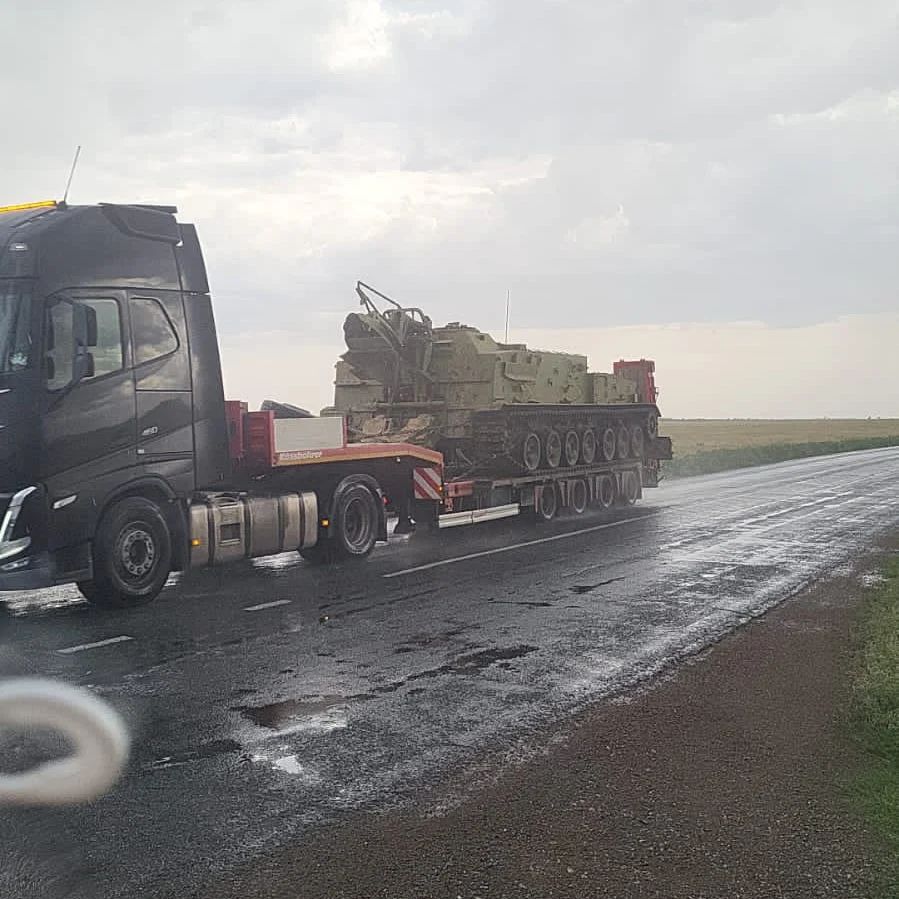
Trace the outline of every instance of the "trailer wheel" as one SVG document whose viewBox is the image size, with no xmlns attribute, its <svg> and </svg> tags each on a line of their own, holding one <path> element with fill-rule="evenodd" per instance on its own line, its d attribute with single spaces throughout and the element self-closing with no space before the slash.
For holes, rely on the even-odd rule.
<svg viewBox="0 0 899 899">
<path fill-rule="evenodd" d="M 575 514 L 579 515 L 584 513 L 588 505 L 589 493 L 586 480 L 582 479 L 576 479 L 570 482 L 569 493 L 569 504 L 571 509 Z"/>
<path fill-rule="evenodd" d="M 602 437 L 601 449 L 603 461 L 609 462 L 613 460 L 615 456 L 617 441 L 615 430 L 611 427 L 606 427 L 603 432 Z"/>
<path fill-rule="evenodd" d="M 525 436 L 522 446 L 521 456 L 525 469 L 530 472 L 536 471 L 540 467 L 541 454 L 542 450 L 539 436 L 535 432 L 530 432 Z"/>
<path fill-rule="evenodd" d="M 587 428 L 581 436 L 581 459 L 582 463 L 587 465 L 592 464 L 595 458 L 596 454 L 597 445 L 595 433 L 592 429 Z"/>
<path fill-rule="evenodd" d="M 378 529 L 378 509 L 374 497 L 369 489 L 362 484 L 355 484 L 345 491 L 340 497 L 332 519 L 333 535 L 331 541 L 335 557 L 342 559 L 361 559 L 367 557 L 373 550 L 377 539 Z"/>
<path fill-rule="evenodd" d="M 545 458 L 547 466 L 554 469 L 559 467 L 562 456 L 562 441 L 558 432 L 554 429 L 550 429 L 546 434 L 545 447 Z"/>
<path fill-rule="evenodd" d="M 545 484 L 539 492 L 540 494 L 535 506 L 535 513 L 538 521 L 550 521 L 556 516 L 558 509 L 558 496 L 556 488 L 552 482 Z"/>
<path fill-rule="evenodd" d="M 645 443 L 643 428 L 638 424 L 633 426 L 631 433 L 631 451 L 634 458 L 639 459 L 643 458 Z"/>
<path fill-rule="evenodd" d="M 637 500 L 639 492 L 639 485 L 637 475 L 631 471 L 627 471 L 622 474 L 623 501 L 628 505 L 634 505 Z"/>
<path fill-rule="evenodd" d="M 603 475 L 599 477 L 597 500 L 600 507 L 604 509 L 608 509 L 614 504 L 616 491 L 614 478 L 609 475 Z"/>
<path fill-rule="evenodd" d="M 616 433 L 616 454 L 618 459 L 627 459 L 630 451 L 630 434 L 626 425 L 622 424 L 618 426 Z"/>
<path fill-rule="evenodd" d="M 94 605 L 106 608 L 129 608 L 147 603 L 154 599 L 163 588 L 171 570 L 172 558 L 172 542 L 170 530 L 164 515 L 156 503 L 141 497 L 127 497 L 117 504 L 103 517 L 96 535 L 94 547 L 94 577 L 92 581 L 79 583 L 78 587 L 83 596 Z"/>
</svg>

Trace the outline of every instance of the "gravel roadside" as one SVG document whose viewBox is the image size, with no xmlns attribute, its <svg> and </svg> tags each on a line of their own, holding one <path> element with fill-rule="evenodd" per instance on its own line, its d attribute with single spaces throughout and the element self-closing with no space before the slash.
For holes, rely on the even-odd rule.
<svg viewBox="0 0 899 899">
<path fill-rule="evenodd" d="M 272 899 L 361 897 L 516 897 L 592 897 L 690 899 L 754 897 L 831 897 L 869 899 L 874 894 L 879 862 L 873 839 L 853 815 L 836 784 L 851 772 L 856 757 L 837 727 L 853 620 L 863 592 L 855 573 L 821 583 L 745 627 L 627 701 L 599 703 L 581 715 L 538 754 L 438 816 L 428 814 L 441 795 L 424 796 L 419 808 L 398 812 L 353 815 L 210 885 L 204 899 Z"/>
</svg>

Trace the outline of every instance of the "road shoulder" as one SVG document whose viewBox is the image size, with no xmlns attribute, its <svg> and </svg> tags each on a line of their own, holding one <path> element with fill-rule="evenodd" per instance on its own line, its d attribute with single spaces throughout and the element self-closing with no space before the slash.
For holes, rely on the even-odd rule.
<svg viewBox="0 0 899 899">
<path fill-rule="evenodd" d="M 433 815 L 445 792 L 424 797 L 418 808 L 378 815 L 357 814 L 255 862 L 208 888 L 207 897 L 485 897 L 736 897 L 871 897 L 882 865 L 874 838 L 855 816 L 841 787 L 859 761 L 838 725 L 845 698 L 845 673 L 852 647 L 851 631 L 863 593 L 857 571 L 832 578 L 789 600 L 625 701 L 600 703 L 588 709 L 524 764 L 507 770 L 475 794 Z M 863 561 L 864 571 L 876 567 L 875 557 Z"/>
</svg>

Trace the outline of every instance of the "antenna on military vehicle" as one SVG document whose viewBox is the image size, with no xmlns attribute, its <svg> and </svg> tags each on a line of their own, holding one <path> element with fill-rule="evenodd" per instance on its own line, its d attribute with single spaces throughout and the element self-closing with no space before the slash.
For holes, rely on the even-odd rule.
<svg viewBox="0 0 899 899">
<path fill-rule="evenodd" d="M 81 149 L 81 145 L 78 145 L 76 149 L 73 161 L 68 178 L 62 202 L 64 205 L 67 201 L 67 198 L 74 174 L 79 158 Z"/>
<path fill-rule="evenodd" d="M 506 309 L 505 320 L 505 338 L 503 342 L 508 343 L 509 337 L 509 326 L 510 304 L 510 289 L 507 289 Z"/>
</svg>

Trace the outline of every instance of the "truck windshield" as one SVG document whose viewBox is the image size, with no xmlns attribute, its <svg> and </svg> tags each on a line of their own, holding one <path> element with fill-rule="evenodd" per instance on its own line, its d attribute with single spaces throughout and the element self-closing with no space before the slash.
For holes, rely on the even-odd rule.
<svg viewBox="0 0 899 899">
<path fill-rule="evenodd" d="M 31 293 L 29 285 L 14 281 L 0 281 L 0 373 L 7 373 L 17 371 L 28 366 L 31 354 Z"/>
</svg>

